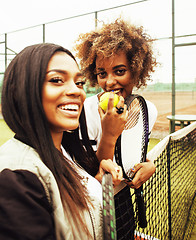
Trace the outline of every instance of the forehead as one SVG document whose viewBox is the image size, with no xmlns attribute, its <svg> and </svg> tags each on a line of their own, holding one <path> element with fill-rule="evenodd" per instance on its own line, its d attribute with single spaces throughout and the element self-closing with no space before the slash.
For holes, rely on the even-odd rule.
<svg viewBox="0 0 196 240">
<path fill-rule="evenodd" d="M 77 64 L 73 58 L 66 53 L 64 52 L 56 52 L 51 58 L 48 64 L 47 71 L 49 71 L 53 69 L 60 69 L 68 71 L 79 71 Z"/>
<path fill-rule="evenodd" d="M 125 53 L 121 51 L 120 53 L 116 54 L 114 54 L 110 57 L 108 57 L 98 56 L 96 60 L 96 68 L 105 68 L 114 67 L 119 65 L 123 65 L 128 66 L 128 61 Z"/>
</svg>

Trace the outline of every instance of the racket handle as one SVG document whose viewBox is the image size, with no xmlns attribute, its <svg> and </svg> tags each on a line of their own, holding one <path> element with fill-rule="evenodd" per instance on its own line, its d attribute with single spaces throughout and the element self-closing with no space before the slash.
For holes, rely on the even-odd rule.
<svg viewBox="0 0 196 240">
<path fill-rule="evenodd" d="M 138 214 L 138 219 L 139 225 L 141 228 L 145 228 L 147 227 L 146 212 L 146 208 L 143 195 L 143 191 L 142 186 L 140 188 L 136 189 L 135 190 L 136 201 Z"/>
<path fill-rule="evenodd" d="M 104 240 L 117 240 L 116 226 L 115 209 L 114 199 L 113 184 L 112 176 L 110 173 L 106 173 L 103 175 L 102 182 L 103 200 L 103 230 Z"/>
</svg>

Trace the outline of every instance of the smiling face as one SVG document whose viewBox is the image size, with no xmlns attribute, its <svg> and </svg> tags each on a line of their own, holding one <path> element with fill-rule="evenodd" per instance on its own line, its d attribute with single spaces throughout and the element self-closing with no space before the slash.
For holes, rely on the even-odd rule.
<svg viewBox="0 0 196 240">
<path fill-rule="evenodd" d="M 118 90 L 119 91 L 118 95 L 122 95 L 125 99 L 130 93 L 131 95 L 134 84 L 129 67 L 128 63 L 127 58 L 124 52 L 120 52 L 119 54 L 114 54 L 113 56 L 106 58 L 102 59 L 104 58 L 98 56 L 96 60 L 96 71 L 98 83 L 101 88 L 105 91 L 110 91 L 114 90 L 114 91 Z"/>
<path fill-rule="evenodd" d="M 49 123 L 52 135 L 59 133 L 63 134 L 63 131 L 69 130 L 73 130 L 77 128 L 79 124 L 79 118 L 86 95 L 83 89 L 84 82 L 82 76 L 76 63 L 74 59 L 64 52 L 58 52 L 53 55 L 48 64 L 47 71 L 45 79 L 43 86 L 42 95 L 42 102 L 45 113 Z"/>
</svg>

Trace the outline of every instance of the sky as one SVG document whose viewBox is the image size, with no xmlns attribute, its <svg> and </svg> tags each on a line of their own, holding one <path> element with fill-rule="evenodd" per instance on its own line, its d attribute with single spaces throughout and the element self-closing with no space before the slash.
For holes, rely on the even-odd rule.
<svg viewBox="0 0 196 240">
<path fill-rule="evenodd" d="M 130 3 L 139 2 L 139 3 L 108 11 L 98 12 L 98 17 L 99 21 L 108 22 L 120 16 L 128 20 L 137 25 L 142 25 L 147 32 L 154 38 L 163 39 L 155 42 L 154 51 L 159 62 L 161 63 L 155 74 L 153 74 L 153 82 L 171 82 L 172 75 L 171 48 L 171 40 L 166 39 L 172 35 L 172 23 L 171 25 L 172 15 L 171 10 L 172 4 L 172 0 L 90 0 L 36 0 L 32 1 L 22 0 L 7 0 L 1 2 L 0 7 L 1 11 L 0 18 L 0 43 L 4 38 L 4 33 L 8 33 L 8 47 L 17 53 L 27 45 L 42 41 L 42 29 L 40 26 L 23 31 L 17 31 L 20 29 L 39 25 L 50 22 L 46 27 L 46 41 L 48 41 L 60 44 L 71 50 L 75 41 L 80 33 L 92 30 L 95 26 L 93 14 L 78 18 L 66 21 L 56 21 L 78 15 L 92 12 L 114 7 Z M 196 16 L 195 12 L 196 8 L 196 0 L 175 0 L 175 32 L 176 36 L 194 34 L 196 35 Z M 196 82 L 196 70 L 195 66 L 196 60 L 196 44 L 195 46 L 181 47 L 176 47 L 176 82 Z M 196 42 L 196 36 L 186 38 L 180 38 L 176 39 L 176 43 Z M 4 71 L 4 60 L 1 55 L 0 62 L 0 72 Z M 0 46 L 0 52 L 4 52 L 4 47 L 2 43 Z M 58 22 L 52 24 L 53 20 Z"/>
<path fill-rule="evenodd" d="M 1 26 L 0 33 L 8 32 L 26 27 L 32 26 L 43 23 L 61 19 L 68 17 L 90 12 L 103 9 L 121 5 L 133 2 L 142 1 L 140 0 L 80 0 L 35 0 L 31 1 L 23 0 L 7 0 L 1 2 L 0 7 L 1 11 L 0 18 Z"/>
</svg>

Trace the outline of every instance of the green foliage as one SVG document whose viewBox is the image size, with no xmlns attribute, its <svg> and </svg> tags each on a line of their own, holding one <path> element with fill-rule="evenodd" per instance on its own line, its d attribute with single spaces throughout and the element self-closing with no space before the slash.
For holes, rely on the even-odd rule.
<svg viewBox="0 0 196 240">
<path fill-rule="evenodd" d="M 157 144 L 160 142 L 160 139 L 150 138 L 148 146 L 148 152 Z"/>
<path fill-rule="evenodd" d="M 1 145 L 11 138 L 12 138 L 14 134 L 9 128 L 6 124 L 4 120 L 2 119 L 0 119 L 0 134 L 1 132 L 0 137 L 0 145 Z"/>
<path fill-rule="evenodd" d="M 172 84 L 170 83 L 154 83 L 156 84 L 149 85 L 144 89 L 147 91 L 164 92 L 168 92 L 172 91 Z M 175 86 L 175 90 L 178 91 L 196 91 L 196 83 L 176 83 Z"/>
<path fill-rule="evenodd" d="M 2 86 L 4 74 L 0 73 L 0 104 L 1 102 L 1 98 Z"/>
</svg>

